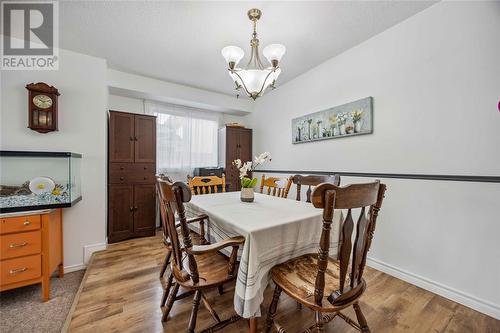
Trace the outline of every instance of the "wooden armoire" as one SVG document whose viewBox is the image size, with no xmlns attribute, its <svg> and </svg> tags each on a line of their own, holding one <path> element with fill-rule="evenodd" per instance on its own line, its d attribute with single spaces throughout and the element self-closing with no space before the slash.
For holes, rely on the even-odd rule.
<svg viewBox="0 0 500 333">
<path fill-rule="evenodd" d="M 236 159 L 241 159 L 242 162 L 250 161 L 253 159 L 252 154 L 252 129 L 237 127 L 231 127 L 227 126 L 219 130 L 219 167 L 223 167 L 225 170 L 227 189 L 229 191 L 239 191 L 241 188 L 238 169 L 231 164 Z"/>
<path fill-rule="evenodd" d="M 156 193 L 155 189 L 156 157 L 156 117 L 152 116 L 122 112 L 110 111 L 109 116 L 108 147 L 108 242 L 111 243 L 135 237 L 146 236 L 151 236 L 155 234 L 155 211 Z"/>
</svg>

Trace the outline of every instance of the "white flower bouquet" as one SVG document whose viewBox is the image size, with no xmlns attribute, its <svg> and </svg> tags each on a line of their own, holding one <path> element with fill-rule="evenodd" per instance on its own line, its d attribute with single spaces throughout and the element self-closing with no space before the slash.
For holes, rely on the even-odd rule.
<svg viewBox="0 0 500 333">
<path fill-rule="evenodd" d="M 256 157 L 255 155 L 254 161 L 249 161 L 243 162 L 239 159 L 234 160 L 232 164 L 238 169 L 240 174 L 239 176 L 241 180 L 241 188 L 253 188 L 257 183 L 257 178 L 251 178 L 253 179 L 247 178 L 248 172 L 255 170 L 258 166 L 264 164 L 267 160 L 271 161 L 271 157 L 269 152 L 265 152 Z"/>
</svg>

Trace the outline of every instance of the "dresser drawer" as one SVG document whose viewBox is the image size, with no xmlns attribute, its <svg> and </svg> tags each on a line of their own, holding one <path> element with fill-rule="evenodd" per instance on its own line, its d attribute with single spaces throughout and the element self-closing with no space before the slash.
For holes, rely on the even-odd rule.
<svg viewBox="0 0 500 333">
<path fill-rule="evenodd" d="M 132 166 L 132 171 L 133 169 L 134 173 L 142 173 L 153 174 L 153 176 L 156 172 L 156 167 L 155 163 L 134 163 Z"/>
<path fill-rule="evenodd" d="M 1 260 L 23 256 L 34 254 L 39 254 L 41 251 L 41 234 L 40 230 L 36 231 L 26 232 L 10 234 L 0 236 L 0 258 Z"/>
<path fill-rule="evenodd" d="M 115 174 L 123 174 L 134 171 L 133 170 L 133 163 L 110 163 L 109 166 L 109 171 L 110 175 Z"/>
<path fill-rule="evenodd" d="M 131 178 L 133 183 L 150 183 L 154 184 L 156 180 L 156 176 L 155 173 L 145 172 L 136 172 L 138 173 L 134 173 Z"/>
<path fill-rule="evenodd" d="M 0 261 L 0 285 L 5 285 L 9 284 L 23 281 L 37 278 L 41 276 L 41 254 L 24 257 Z"/>
<path fill-rule="evenodd" d="M 111 163 L 109 169 L 109 184 L 125 184 L 138 183 L 142 184 L 147 183 L 155 183 L 156 179 L 155 168 L 155 163 Z"/>
<path fill-rule="evenodd" d="M 26 215 L 28 216 L 23 216 L 3 218 L 0 219 L 0 234 L 4 234 L 11 233 L 26 231 L 36 230 L 40 229 L 41 220 L 40 215 Z"/>
</svg>

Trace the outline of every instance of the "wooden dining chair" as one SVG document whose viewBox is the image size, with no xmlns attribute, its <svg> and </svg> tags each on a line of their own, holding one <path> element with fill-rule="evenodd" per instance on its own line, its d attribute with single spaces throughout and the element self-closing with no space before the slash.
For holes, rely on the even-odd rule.
<svg viewBox="0 0 500 333">
<path fill-rule="evenodd" d="M 263 173 L 260 184 L 260 193 L 265 193 L 269 195 L 276 196 L 283 198 L 287 198 L 290 187 L 292 182 L 292 178 L 288 178 L 285 187 L 280 187 L 278 183 L 280 180 L 280 178 L 274 177 L 268 177 L 267 179 Z"/>
<path fill-rule="evenodd" d="M 221 186 L 221 191 L 226 192 L 225 174 L 222 174 L 222 177 L 214 176 L 198 176 L 194 177 L 188 176 L 188 185 L 193 195 L 216 193 L 218 192 L 218 187 Z"/>
<path fill-rule="evenodd" d="M 359 305 L 359 301 L 366 288 L 366 283 L 363 277 L 366 262 L 367 254 L 372 242 L 377 217 L 382 204 L 386 186 L 376 181 L 371 183 L 361 184 L 354 184 L 343 187 L 339 187 L 328 183 L 322 183 L 315 188 L 312 195 L 312 202 L 314 207 L 323 209 L 323 224 L 318 253 L 303 255 L 276 266 L 271 271 L 271 276 L 276 286 L 266 321 L 265 332 L 268 333 L 273 325 L 277 328 L 278 332 L 285 333 L 285 329 L 274 320 L 280 295 L 283 291 L 302 305 L 315 312 L 315 324 L 305 330 L 310 333 L 315 327 L 318 332 L 323 332 L 323 325 L 338 316 L 345 320 L 349 325 L 362 332 L 370 332 L 365 318 Z M 347 210 L 347 214 L 340 227 L 341 237 L 339 248 L 338 259 L 334 259 L 329 256 L 330 240 L 330 232 L 334 210 Z M 357 323 L 340 311 L 351 306 L 353 306 L 357 319 Z M 360 213 L 356 223 L 353 222 L 353 209 L 359 209 Z M 352 232 L 356 229 L 354 244 L 352 244 Z"/>
<path fill-rule="evenodd" d="M 295 183 L 297 192 L 296 196 L 296 200 L 299 201 L 301 200 L 301 193 L 302 185 L 308 186 L 306 194 L 306 202 L 311 202 L 312 187 L 318 185 L 322 183 L 330 183 L 339 186 L 340 184 L 340 175 L 309 175 L 305 176 L 301 175 L 295 175 L 291 178 L 294 185 Z"/>
<path fill-rule="evenodd" d="M 218 193 L 219 189 L 218 189 L 221 185 L 221 191 L 226 192 L 225 174 L 222 174 L 222 177 L 214 176 L 200 176 L 192 177 L 188 175 L 188 185 L 191 191 L 192 195 L 200 195 L 205 194 Z M 205 235 L 205 224 L 204 220 L 200 220 L 199 222 L 200 229 L 199 234 L 201 238 L 201 244 L 208 244 L 208 240 L 206 240 Z"/>
<path fill-rule="evenodd" d="M 192 195 L 191 191 L 185 183 L 180 182 L 172 183 L 162 180 L 158 180 L 164 227 L 171 243 L 172 257 L 170 264 L 171 268 L 165 291 L 166 296 L 162 308 L 163 312 L 162 321 L 166 321 L 175 301 L 188 296 L 194 294 L 192 310 L 188 326 L 187 332 L 194 332 L 196 325 L 197 315 L 200 302 L 205 306 L 216 323 L 201 332 L 215 332 L 240 319 L 236 314 L 222 321 L 205 297 L 205 292 L 223 285 L 236 279 L 238 268 L 237 256 L 238 250 L 245 240 L 243 236 L 232 237 L 216 243 L 207 245 L 194 245 L 188 225 L 184 204 L 190 201 Z M 228 247 L 233 247 L 229 259 L 218 251 Z M 187 291 L 182 294 L 178 294 L 180 287 Z M 177 212 L 179 219 L 174 218 Z"/>
<path fill-rule="evenodd" d="M 160 215 L 161 223 L 163 231 L 163 242 L 167 251 L 166 252 L 164 260 L 162 266 L 160 270 L 160 279 L 164 276 L 166 270 L 170 262 L 171 254 L 171 243 L 168 237 L 168 232 L 167 234 L 164 223 L 163 224 L 164 212 L 161 210 L 165 208 L 161 204 L 161 199 L 159 186 L 159 180 L 166 181 L 171 183 L 172 181 L 168 176 L 164 175 L 158 175 L 157 178 L 157 184 L 156 188 L 157 194 L 157 198 L 160 209 Z M 188 223 L 200 222 L 200 239 L 205 240 L 204 228 L 202 226 L 207 218 L 208 220 L 208 216 L 204 214 L 199 215 L 188 219 Z M 204 243 L 206 241 L 201 241 Z"/>
</svg>

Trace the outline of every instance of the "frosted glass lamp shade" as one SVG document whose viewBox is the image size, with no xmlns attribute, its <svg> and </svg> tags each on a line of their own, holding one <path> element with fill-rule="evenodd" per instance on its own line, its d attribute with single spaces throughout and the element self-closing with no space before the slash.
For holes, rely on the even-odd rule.
<svg viewBox="0 0 500 333">
<path fill-rule="evenodd" d="M 282 58 L 286 51 L 286 49 L 284 45 L 280 44 L 270 44 L 264 48 L 263 53 L 267 60 L 275 67 L 275 62 L 277 65 L 277 62 L 281 61 Z"/>
<path fill-rule="evenodd" d="M 273 82 L 274 78 L 273 72 L 268 77 L 269 71 L 265 70 L 247 69 L 249 70 L 242 70 L 238 72 L 238 73 L 241 78 L 242 79 L 237 81 L 243 81 L 248 94 L 251 96 L 256 96 L 260 94 L 265 91 L 268 86 Z"/>
<path fill-rule="evenodd" d="M 225 46 L 221 51 L 222 56 L 223 56 L 228 64 L 232 65 L 232 68 L 234 68 L 244 56 L 244 51 L 240 48 L 236 46 Z"/>
</svg>

